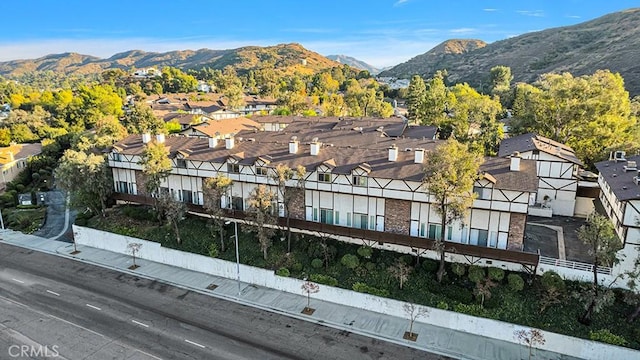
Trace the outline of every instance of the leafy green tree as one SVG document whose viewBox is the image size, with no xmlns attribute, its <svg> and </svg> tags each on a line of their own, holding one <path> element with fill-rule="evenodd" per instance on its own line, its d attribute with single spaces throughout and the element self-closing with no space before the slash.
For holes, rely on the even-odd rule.
<svg viewBox="0 0 640 360">
<path fill-rule="evenodd" d="M 273 227 L 276 223 L 276 218 L 273 213 L 273 203 L 276 199 L 276 195 L 264 185 L 259 185 L 251 191 L 248 200 L 249 207 L 247 217 L 254 225 L 252 228 L 256 233 L 263 254 L 264 260 L 267 260 L 268 250 L 272 243 L 272 237 L 275 232 Z"/>
<path fill-rule="evenodd" d="M 141 103 L 135 103 L 127 112 L 123 118 L 123 124 L 126 128 L 128 132 L 137 134 L 148 133 L 155 134 L 164 132 L 165 125 L 163 120 L 156 117 L 148 105 Z"/>
<path fill-rule="evenodd" d="M 10 130 L 6 128 L 0 128 L 0 147 L 5 147 L 9 146 L 12 140 Z"/>
<path fill-rule="evenodd" d="M 435 200 L 435 211 L 440 217 L 441 232 L 436 240 L 435 249 L 440 254 L 440 262 L 437 274 L 438 282 L 441 282 L 445 272 L 445 231 L 447 227 L 457 220 L 463 219 L 471 207 L 475 198 L 473 186 L 478 176 L 479 167 L 483 162 L 483 158 L 475 153 L 469 152 L 467 146 L 453 139 L 449 139 L 428 155 L 424 170 L 423 185 Z"/>
<path fill-rule="evenodd" d="M 407 101 L 408 119 L 413 122 L 421 124 L 426 117 L 426 86 L 422 77 L 418 75 L 414 75 L 410 81 L 407 93 Z"/>
<path fill-rule="evenodd" d="M 172 164 L 169 158 L 169 152 L 165 144 L 152 140 L 146 144 L 139 163 L 144 167 L 142 171 L 145 178 L 145 190 L 148 195 L 158 194 L 159 189 L 162 181 L 168 177 L 172 169 Z"/>
<path fill-rule="evenodd" d="M 224 215 L 224 210 L 221 206 L 222 197 L 226 195 L 232 184 L 232 180 L 223 175 L 219 175 L 212 178 L 207 178 L 203 180 L 203 186 L 204 208 L 209 214 L 214 222 L 219 233 L 221 244 L 221 251 L 225 252 L 224 223 L 225 222 Z"/>
<path fill-rule="evenodd" d="M 622 248 L 622 243 L 616 234 L 612 224 L 608 218 L 595 212 L 590 214 L 585 225 L 581 226 L 577 232 L 578 237 L 589 249 L 589 253 L 593 258 L 593 283 L 591 287 L 589 296 L 591 299 L 588 304 L 584 313 L 580 319 L 580 322 L 587 325 L 591 323 L 591 318 L 599 309 L 603 299 L 607 299 L 606 292 L 600 292 L 600 286 L 598 282 L 597 271 L 597 266 L 612 266 L 617 261 L 616 256 L 616 252 Z"/>
<path fill-rule="evenodd" d="M 162 76 L 163 88 L 165 92 L 176 93 L 187 93 L 195 91 L 197 87 L 197 80 L 192 76 L 187 74 L 176 68 L 170 67 L 164 67 L 161 72 Z"/>
<path fill-rule="evenodd" d="M 490 85 L 491 87 L 490 92 L 493 94 L 498 94 L 508 90 L 510 88 L 513 78 L 510 67 L 504 66 L 496 66 L 490 69 Z"/>
<path fill-rule="evenodd" d="M 444 81 L 446 74 L 445 72 L 438 71 L 435 75 L 426 82 L 426 90 L 424 106 L 424 118 L 422 122 L 423 125 L 434 125 L 440 127 L 447 124 L 448 117 L 450 110 L 455 107 L 455 97 L 448 89 Z"/>
<path fill-rule="evenodd" d="M 71 205 L 79 209 L 89 208 L 95 214 L 104 214 L 107 205 L 107 201 L 113 190 L 113 184 L 110 170 L 104 156 L 86 153 L 68 149 L 64 153 L 55 172 L 55 176 L 58 186 L 64 190 L 69 194 Z"/>
<path fill-rule="evenodd" d="M 341 116 L 345 115 L 345 109 L 346 107 L 343 96 L 338 94 L 331 94 L 326 98 L 322 104 L 323 111 L 325 116 Z"/>
</svg>

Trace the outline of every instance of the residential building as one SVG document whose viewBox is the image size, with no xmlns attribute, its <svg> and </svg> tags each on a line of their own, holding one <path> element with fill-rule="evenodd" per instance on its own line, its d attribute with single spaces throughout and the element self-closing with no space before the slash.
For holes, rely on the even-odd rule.
<svg viewBox="0 0 640 360">
<path fill-rule="evenodd" d="M 552 215 L 573 216 L 576 212 L 576 195 L 578 188 L 578 173 L 582 163 L 576 156 L 574 150 L 565 145 L 539 135 L 529 133 L 505 139 L 501 142 L 498 157 L 518 156 L 524 159 L 531 159 L 536 161 L 536 167 L 539 180 L 537 193 L 531 202 L 538 206 L 532 206 L 531 211 L 536 215 L 545 215 L 545 209 L 550 209 L 548 216 Z"/>
<path fill-rule="evenodd" d="M 203 122 L 191 125 L 179 133 L 182 135 L 192 137 L 200 137 L 222 139 L 233 136 L 244 130 L 253 131 L 262 131 L 262 126 L 254 120 L 243 117 L 239 117 L 235 118 L 214 120 L 209 119 Z"/>
<path fill-rule="evenodd" d="M 6 184 L 14 179 L 22 171 L 27 167 L 27 163 L 30 158 L 41 153 L 42 151 L 42 145 L 39 143 L 33 143 L 31 144 L 13 144 L 8 147 L 0 148 L 0 166 L 2 170 L 2 177 L 0 183 L 0 190 L 4 190 L 6 188 Z"/>
<path fill-rule="evenodd" d="M 276 185 L 270 177 L 276 165 L 283 164 L 293 169 L 300 165 L 307 169 L 303 191 L 299 191 L 291 206 L 290 215 L 294 219 L 342 228 L 349 228 L 404 236 L 408 239 L 434 239 L 440 236 L 440 221 L 433 199 L 422 185 L 424 161 L 438 144 L 433 127 L 410 127 L 399 118 L 378 119 L 333 118 L 298 118 L 280 131 L 242 131 L 225 139 L 189 137 L 166 137 L 159 135 L 155 141 L 163 142 L 168 147 L 173 164 L 171 175 L 160 185 L 178 199 L 196 205 L 203 205 L 202 183 L 204 179 L 222 174 L 234 180 L 231 188 L 220 204 L 224 208 L 245 210 L 250 192 L 261 183 L 276 191 Z M 444 230 L 447 241 L 484 247 L 521 251 L 529 200 L 537 189 L 536 163 L 532 160 L 517 158 L 488 158 L 481 167 L 481 175 L 473 190 L 479 195 L 467 217 Z M 139 161 L 145 146 L 152 138 L 148 135 L 131 135 L 115 145 L 109 155 L 109 163 L 113 170 L 114 186 L 117 192 L 144 196 L 144 179 Z M 279 198 L 279 215 L 283 215 L 283 207 Z M 295 178 L 288 185 L 294 187 L 296 182 Z"/>
</svg>

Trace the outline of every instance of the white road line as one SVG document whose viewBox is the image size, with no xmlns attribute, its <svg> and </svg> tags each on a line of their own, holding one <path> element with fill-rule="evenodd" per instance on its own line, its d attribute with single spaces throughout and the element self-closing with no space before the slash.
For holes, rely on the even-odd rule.
<svg viewBox="0 0 640 360">
<path fill-rule="evenodd" d="M 94 306 L 90 304 L 86 304 L 86 306 L 92 308 L 96 310 L 101 311 L 101 308 Z"/>
<path fill-rule="evenodd" d="M 132 319 L 131 321 L 136 324 L 144 327 L 147 328 L 149 327 L 149 325 L 142 323 Z"/>
<path fill-rule="evenodd" d="M 137 351 L 143 354 L 158 360 L 162 360 L 162 359 L 154 355 L 141 350 L 137 349 Z"/>
<path fill-rule="evenodd" d="M 50 290 L 46 290 L 46 292 L 56 296 L 60 296 L 60 294 L 52 291 Z"/>
<path fill-rule="evenodd" d="M 24 281 L 19 280 L 14 278 L 12 278 L 12 280 L 19 283 L 24 284 Z"/>
<path fill-rule="evenodd" d="M 205 346 L 189 340 L 187 339 L 185 339 L 185 343 L 186 342 L 199 347 L 205 349 L 203 348 L 207 348 Z"/>
</svg>

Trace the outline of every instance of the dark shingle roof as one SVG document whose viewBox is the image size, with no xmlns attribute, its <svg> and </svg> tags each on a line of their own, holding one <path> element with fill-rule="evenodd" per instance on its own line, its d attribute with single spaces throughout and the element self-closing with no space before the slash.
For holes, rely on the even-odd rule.
<svg viewBox="0 0 640 360">
<path fill-rule="evenodd" d="M 577 158 L 573 149 L 563 144 L 542 136 L 531 133 L 529 133 L 505 139 L 501 141 L 498 156 L 501 157 L 505 157 L 510 155 L 515 152 L 525 152 L 533 150 L 538 150 L 558 157 L 568 161 L 579 165 L 583 165 L 581 161 Z"/>
<path fill-rule="evenodd" d="M 614 193 L 618 200 L 623 201 L 636 199 L 640 201 L 640 185 L 636 185 L 633 179 L 636 176 L 640 176 L 639 171 L 625 171 L 624 168 L 627 164 L 627 161 L 636 161 L 636 164 L 640 165 L 640 155 L 627 157 L 626 161 L 619 161 L 607 160 L 596 163 L 595 166 Z"/>
</svg>

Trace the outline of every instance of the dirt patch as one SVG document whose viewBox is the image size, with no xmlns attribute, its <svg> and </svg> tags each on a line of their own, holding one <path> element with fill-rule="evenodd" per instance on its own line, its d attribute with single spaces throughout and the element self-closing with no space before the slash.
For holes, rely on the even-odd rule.
<svg viewBox="0 0 640 360">
<path fill-rule="evenodd" d="M 301 313 L 307 315 L 312 315 L 315 311 L 315 309 L 307 307 L 305 307 L 302 311 Z"/>
</svg>

